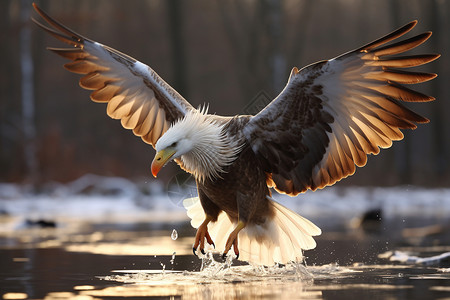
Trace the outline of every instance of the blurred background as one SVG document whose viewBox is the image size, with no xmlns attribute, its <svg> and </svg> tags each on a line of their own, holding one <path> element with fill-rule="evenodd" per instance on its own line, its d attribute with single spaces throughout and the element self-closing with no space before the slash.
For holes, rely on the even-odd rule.
<svg viewBox="0 0 450 300">
<path fill-rule="evenodd" d="M 411 53 L 441 53 L 442 58 L 414 70 L 439 73 L 437 79 L 412 87 L 437 98 L 435 102 L 406 105 L 432 121 L 413 131 L 405 131 L 405 139 L 384 150 L 353 176 L 330 188 L 302 195 L 297 200 L 278 194 L 276 200 L 311 220 L 323 229 L 316 250 L 307 251 L 308 265 L 338 264 L 343 265 L 390 263 L 397 249 L 425 257 L 440 255 L 433 263 L 448 268 L 450 253 L 450 123 L 447 115 L 450 111 L 450 17 L 450 1 L 442 0 L 279 0 L 130 0 L 44 0 L 35 2 L 53 17 L 84 36 L 117 49 L 149 65 L 196 107 L 209 103 L 209 112 L 224 115 L 255 113 L 278 94 L 285 85 L 292 67 L 302 67 L 320 60 L 332 58 L 376 39 L 415 19 L 420 22 L 408 37 L 430 30 L 434 33 L 429 41 Z M 159 269 L 196 270 L 201 263 L 192 256 L 192 244 L 194 233 L 181 203 L 184 198 L 197 194 L 195 184 L 173 163 L 153 178 L 149 169 L 155 150 L 106 115 L 106 105 L 90 102 L 89 92 L 78 87 L 79 76 L 63 69 L 64 59 L 45 49 L 49 46 L 58 47 L 65 46 L 34 25 L 29 18 L 38 16 L 32 9 L 31 0 L 0 0 L 0 9 L 0 195 L 0 292 L 26 292 L 24 298 L 44 298 L 48 293 L 74 291 L 74 285 L 111 285 L 97 277 L 122 269 Z M 381 283 L 383 290 L 399 294 L 377 298 L 414 299 L 437 298 L 426 286 L 445 285 L 440 278 L 448 279 L 448 269 L 436 277 L 438 281 L 417 280 L 416 274 L 436 272 L 419 266 L 411 281 L 405 281 L 407 270 L 387 270 L 383 265 L 379 274 L 395 274 L 381 277 L 354 275 L 364 283 Z M 342 299 L 357 295 L 331 273 L 329 282 L 340 286 L 347 292 Z M 402 289 L 386 289 L 388 280 L 403 286 L 418 285 L 408 295 Z M 230 288 L 229 284 L 224 288 L 211 287 L 219 293 Z"/>
<path fill-rule="evenodd" d="M 450 125 L 447 115 L 450 110 L 449 67 L 450 1 L 388 0 L 373 1 L 365 0 L 309 1 L 277 0 L 215 1 L 141 0 L 129 2 L 121 1 L 56 0 L 36 2 L 52 16 L 80 34 L 122 51 L 149 65 L 196 107 L 208 103 L 210 113 L 229 115 L 252 112 L 262 104 L 269 101 L 281 91 L 293 66 L 301 67 L 320 60 L 334 57 L 371 41 L 414 19 L 420 20 L 417 26 L 408 36 L 431 30 L 433 37 L 417 51 L 424 53 L 442 53 L 442 58 L 416 70 L 438 73 L 438 79 L 413 87 L 436 97 L 437 101 L 408 106 L 432 121 L 413 131 L 405 132 L 406 138 L 375 158 L 369 159 L 368 165 L 340 184 L 388 186 L 410 184 L 432 187 L 450 186 Z M 60 42 L 45 33 L 30 21 L 31 16 L 37 17 L 29 0 L 0 1 L 1 64 L 0 70 L 0 182 L 25 182 L 37 187 L 47 182 L 70 182 L 85 174 L 125 177 L 134 180 L 151 180 L 150 165 L 155 151 L 105 114 L 106 106 L 89 101 L 89 93 L 78 86 L 79 77 L 64 70 L 61 66 L 67 61 L 46 50 L 46 46 L 61 46 Z M 160 180 L 168 181 L 180 170 L 174 164 L 160 173 Z"/>
</svg>

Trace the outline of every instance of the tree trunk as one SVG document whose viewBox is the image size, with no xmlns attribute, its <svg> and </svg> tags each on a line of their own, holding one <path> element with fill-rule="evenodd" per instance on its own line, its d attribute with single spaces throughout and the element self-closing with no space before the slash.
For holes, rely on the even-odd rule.
<svg viewBox="0 0 450 300">
<path fill-rule="evenodd" d="M 443 113 L 442 106 L 434 104 L 431 114 L 432 138 L 431 143 L 434 160 L 433 163 L 433 174 L 438 175 L 435 182 L 439 182 L 439 178 L 444 178 L 448 170 L 449 163 L 448 162 L 447 148 L 445 134 L 445 122 L 443 118 Z M 445 4 L 440 1 L 434 0 L 427 4 L 431 4 L 430 14 L 431 26 L 433 33 L 433 38 L 431 39 L 432 49 L 438 52 L 445 48 L 441 44 L 441 29 L 445 26 L 443 20 L 444 16 L 442 15 L 445 10 Z M 439 84 L 445 81 L 442 80 L 433 80 L 431 83 L 431 89 L 438 101 L 444 101 L 445 97 L 443 91 L 443 87 Z M 433 70 L 445 78 L 445 70 L 439 67 L 444 65 L 440 63 L 433 66 L 437 69 Z"/>
<path fill-rule="evenodd" d="M 38 164 L 36 156 L 36 148 L 35 139 L 36 135 L 35 116 L 34 83 L 34 68 L 32 54 L 32 49 L 31 30 L 29 26 L 30 22 L 31 6 L 32 1 L 28 0 L 21 0 L 21 18 L 22 26 L 20 32 L 20 56 L 21 78 L 21 93 L 22 115 L 22 122 L 24 154 L 24 158 L 26 170 L 25 177 L 25 181 L 32 184 L 36 184 L 37 180 Z"/>
<path fill-rule="evenodd" d="M 410 134 L 410 130 L 403 130 L 404 138 L 401 142 L 396 145 L 394 149 L 395 163 L 396 168 L 399 178 L 399 184 L 410 184 L 412 180 L 411 155 Z M 400 4 L 398 0 L 390 0 L 390 11 L 391 23 L 393 28 L 397 28 L 401 25 L 399 21 L 400 8 Z"/>
<path fill-rule="evenodd" d="M 265 30 L 268 35 L 268 55 L 267 60 L 270 70 L 270 92 L 275 95 L 279 93 L 283 87 L 287 79 L 286 68 L 286 59 L 282 52 L 281 46 L 283 42 L 283 27 L 282 21 L 283 17 L 282 8 L 282 1 L 278 0 L 264 0 L 262 3 L 265 21 L 266 26 Z"/>
<path fill-rule="evenodd" d="M 169 0 L 166 2 L 167 6 L 168 21 L 172 56 L 174 78 L 173 85 L 176 90 L 184 97 L 188 98 L 188 95 L 186 79 L 186 55 L 183 34 L 182 30 L 183 26 L 183 1 L 177 0 Z"/>
</svg>

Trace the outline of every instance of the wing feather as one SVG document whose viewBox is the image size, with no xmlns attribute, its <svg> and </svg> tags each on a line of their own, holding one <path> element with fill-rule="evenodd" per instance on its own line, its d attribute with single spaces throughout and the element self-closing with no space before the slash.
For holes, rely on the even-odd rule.
<svg viewBox="0 0 450 300">
<path fill-rule="evenodd" d="M 99 65 L 95 63 L 89 61 L 85 59 L 81 60 L 76 60 L 72 62 L 64 64 L 64 68 L 71 72 L 78 74 L 89 74 L 93 72 L 102 71 L 108 71 L 109 69 L 105 67 Z"/>
<path fill-rule="evenodd" d="M 354 51 L 358 52 L 367 52 L 375 50 L 376 51 L 375 47 L 376 48 L 400 37 L 412 30 L 417 24 L 417 20 L 415 20 L 390 33 L 366 45 Z M 353 53 L 353 50 L 352 52 L 349 53 Z"/>
<path fill-rule="evenodd" d="M 389 148 L 394 141 L 403 139 L 403 135 L 400 129 L 415 129 L 419 123 L 428 123 L 427 119 L 408 109 L 400 102 L 418 102 L 433 101 L 433 97 L 415 91 L 402 85 L 420 83 L 436 78 L 436 74 L 407 71 L 403 69 L 425 64 L 437 59 L 440 55 L 428 54 L 401 56 L 394 56 L 414 48 L 423 43 L 431 36 L 431 32 L 426 32 L 410 38 L 388 44 L 410 31 L 418 23 L 414 21 L 380 39 L 330 60 L 316 63 L 299 70 L 294 68 L 284 90 L 265 108 L 248 122 L 243 133 L 268 174 L 268 184 L 275 187 L 279 192 L 291 195 L 328 186 L 354 173 L 357 166 L 365 166 L 368 154 L 378 154 L 381 148 Z"/>
<path fill-rule="evenodd" d="M 413 37 L 387 46 L 381 47 L 372 51 L 373 55 L 377 56 L 378 57 L 385 55 L 393 55 L 405 52 L 418 46 L 423 43 L 431 37 L 432 33 L 430 32 L 426 32 L 424 33 L 423 33 Z"/>
<path fill-rule="evenodd" d="M 423 73 L 419 72 L 413 72 L 398 70 L 386 70 L 380 71 L 367 73 L 364 77 L 368 79 L 372 79 L 382 81 L 391 81 L 396 82 L 402 84 L 414 84 L 428 81 L 435 78 L 436 74 Z"/>
<path fill-rule="evenodd" d="M 93 72 L 81 78 L 79 83 L 82 88 L 90 90 L 97 90 L 102 88 L 106 85 L 110 84 L 118 80 L 112 77 L 107 77 L 103 75 L 98 72 Z"/>
<path fill-rule="evenodd" d="M 84 49 L 78 48 L 56 48 L 48 47 L 47 49 L 59 55 L 64 58 L 75 61 L 75 60 L 79 60 L 87 58 L 90 55 L 83 50 Z M 39 26 L 43 27 L 43 24 Z"/>
<path fill-rule="evenodd" d="M 153 145 L 157 144 L 156 143 L 156 142 L 162 134 L 162 132 L 165 126 L 165 115 L 164 110 L 158 110 L 157 113 L 157 117 L 156 115 L 154 126 L 152 130 L 151 140 Z"/>
<path fill-rule="evenodd" d="M 432 54 L 427 54 L 425 55 L 418 55 L 406 56 L 398 58 L 392 59 L 376 59 L 378 60 L 367 59 L 366 64 L 369 66 L 392 67 L 401 68 L 406 68 L 418 66 L 423 65 L 432 61 L 436 59 L 436 55 Z"/>
<path fill-rule="evenodd" d="M 121 87 L 117 85 L 111 84 L 109 84 L 91 93 L 91 97 L 90 97 L 92 101 L 100 103 L 107 103 L 113 98 L 119 94 L 120 95 L 118 92 L 121 90 Z"/>
<path fill-rule="evenodd" d="M 59 40 L 74 47 L 72 48 L 48 48 L 53 52 L 72 61 L 63 65 L 66 69 L 74 73 L 85 75 L 80 80 L 80 86 L 92 91 L 91 96 L 92 102 L 107 103 L 107 114 L 114 119 L 120 119 L 123 127 L 132 130 L 135 135 L 139 136 L 147 143 L 154 145 L 157 141 L 173 122 L 181 118 L 189 111 L 194 110 L 192 106 L 149 67 L 128 56 L 114 49 L 81 36 L 53 19 L 40 9 L 37 5 L 33 4 L 36 11 L 46 22 L 49 26 L 44 25 L 33 19 L 37 25 Z"/>
<path fill-rule="evenodd" d="M 131 129 L 131 130 L 137 127 L 139 122 L 143 106 L 144 105 L 140 105 L 140 103 L 135 102 L 131 108 L 130 110 L 130 114 L 127 116 L 122 118 L 121 121 L 122 126 L 127 129 Z M 137 107 L 135 109 L 134 105 L 135 106 Z"/>
</svg>

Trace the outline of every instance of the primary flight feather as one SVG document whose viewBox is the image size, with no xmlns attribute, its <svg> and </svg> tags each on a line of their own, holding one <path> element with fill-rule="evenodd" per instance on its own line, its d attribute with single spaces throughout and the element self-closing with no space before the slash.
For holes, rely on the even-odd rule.
<svg viewBox="0 0 450 300">
<path fill-rule="evenodd" d="M 198 229 L 192 250 L 204 252 L 205 242 L 224 250 L 225 256 L 231 248 L 240 259 L 255 263 L 269 265 L 302 259 L 302 251 L 316 247 L 313 237 L 320 234 L 321 230 L 311 222 L 279 204 L 271 198 L 271 188 L 291 196 L 331 185 L 355 172 L 356 166 L 365 166 L 368 154 L 378 154 L 381 148 L 389 148 L 393 141 L 403 139 L 402 129 L 415 129 L 418 123 L 427 123 L 427 119 L 406 108 L 401 102 L 421 102 L 434 100 L 434 98 L 410 89 L 406 85 L 424 82 L 435 78 L 436 74 L 408 71 L 403 69 L 428 63 L 438 58 L 438 54 L 401 56 L 394 56 L 419 46 L 431 36 L 431 31 L 407 39 L 397 40 L 417 25 L 414 21 L 371 43 L 332 59 L 314 63 L 300 70 L 294 67 L 285 88 L 271 103 L 255 116 L 243 115 L 224 117 L 208 114 L 206 109 L 197 110 L 162 79 L 148 66 L 116 50 L 79 35 L 50 17 L 33 3 L 36 12 L 49 24 L 45 25 L 33 20 L 43 29 L 72 48 L 48 48 L 54 52 L 73 61 L 64 65 L 70 71 L 84 75 L 80 80 L 81 87 L 92 90 L 92 101 L 107 103 L 107 113 L 110 117 L 121 120 L 122 125 L 154 147 L 157 152 L 151 166 L 152 173 L 155 177 L 165 164 L 174 159 L 184 170 L 194 175 L 197 185 L 199 202 L 189 198 L 185 203 L 192 225 Z"/>
</svg>

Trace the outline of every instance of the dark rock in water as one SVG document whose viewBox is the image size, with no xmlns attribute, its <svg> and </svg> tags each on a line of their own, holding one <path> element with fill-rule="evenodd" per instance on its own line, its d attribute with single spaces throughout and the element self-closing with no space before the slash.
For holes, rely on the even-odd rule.
<svg viewBox="0 0 450 300">
<path fill-rule="evenodd" d="M 382 210 L 378 208 L 376 209 L 372 209 L 365 212 L 361 217 L 359 221 L 359 227 L 365 231 L 369 233 L 370 232 L 374 233 L 379 231 L 380 230 L 380 226 L 382 223 Z"/>
<path fill-rule="evenodd" d="M 373 209 L 364 213 L 364 214 L 361 219 L 361 224 L 363 224 L 369 222 L 380 222 L 382 217 L 382 210 L 380 209 Z"/>
<path fill-rule="evenodd" d="M 37 220 L 33 220 L 27 219 L 26 222 L 26 226 L 31 227 L 51 228 L 56 228 L 56 222 L 49 220 L 42 220 L 44 219 Z"/>
</svg>

